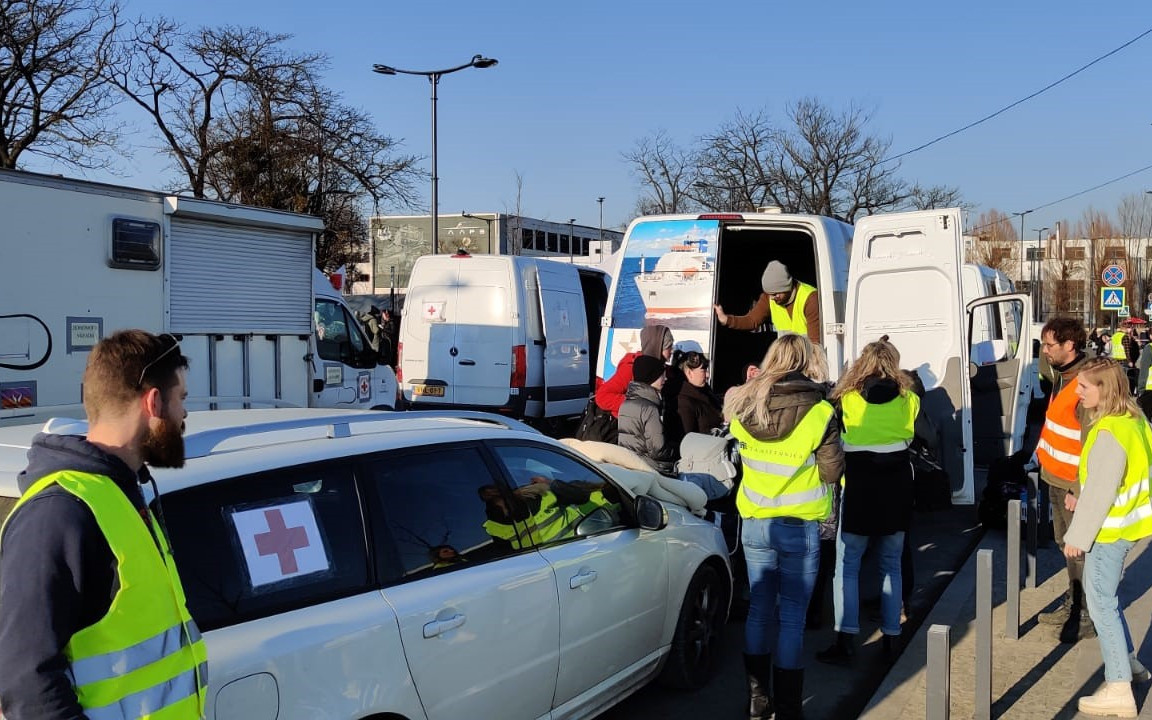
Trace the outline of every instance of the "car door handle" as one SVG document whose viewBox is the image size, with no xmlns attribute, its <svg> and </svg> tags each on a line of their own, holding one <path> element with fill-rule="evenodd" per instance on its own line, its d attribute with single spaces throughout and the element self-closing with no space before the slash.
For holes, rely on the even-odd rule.
<svg viewBox="0 0 1152 720">
<path fill-rule="evenodd" d="M 449 618 L 430 622 L 423 626 L 423 638 L 433 638 L 463 625 L 466 620 L 466 616 L 462 614 L 457 614 Z"/>
<path fill-rule="evenodd" d="M 576 589 L 593 582 L 597 579 L 598 576 L 596 571 L 592 570 L 586 570 L 570 578 L 570 589 Z"/>
<path fill-rule="evenodd" d="M 465 366 L 475 366 L 476 362 L 473 360 L 469 360 L 465 359 L 467 360 L 461 360 L 460 359 L 459 364 Z"/>
</svg>

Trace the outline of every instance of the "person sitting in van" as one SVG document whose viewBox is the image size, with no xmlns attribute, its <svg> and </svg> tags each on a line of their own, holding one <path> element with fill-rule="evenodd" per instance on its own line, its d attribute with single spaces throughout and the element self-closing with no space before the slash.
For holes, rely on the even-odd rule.
<svg viewBox="0 0 1152 720">
<path fill-rule="evenodd" d="M 641 351 L 629 353 L 622 357 L 614 374 L 595 390 L 595 399 L 597 406 L 618 418 L 621 406 L 625 401 L 626 392 L 633 379 L 633 365 L 637 357 L 644 355 L 664 361 L 671 358 L 673 346 L 673 335 L 667 326 L 657 324 L 645 327 L 640 331 Z"/>
<path fill-rule="evenodd" d="M 821 344 L 820 312 L 817 289 L 813 286 L 794 279 L 785 264 L 774 260 L 769 262 L 762 276 L 763 293 L 750 311 L 742 316 L 727 315 L 718 303 L 714 308 L 718 322 L 725 327 L 737 330 L 754 330 L 769 320 L 778 334 L 805 334 L 814 345 Z"/>
<path fill-rule="evenodd" d="M 661 390 L 665 381 L 665 366 L 663 360 L 646 355 L 636 357 L 632 367 L 633 379 L 628 385 L 625 402 L 619 408 L 618 444 L 642 456 L 647 463 L 662 474 L 675 475 L 676 444 L 666 442 L 662 417 L 662 407 Z"/>
</svg>

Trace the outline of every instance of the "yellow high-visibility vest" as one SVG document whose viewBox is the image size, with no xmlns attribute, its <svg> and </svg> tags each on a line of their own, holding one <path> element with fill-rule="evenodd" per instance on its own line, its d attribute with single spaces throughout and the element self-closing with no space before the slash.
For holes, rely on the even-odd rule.
<svg viewBox="0 0 1152 720">
<path fill-rule="evenodd" d="M 741 486 L 736 499 L 737 512 L 747 518 L 792 517 L 807 520 L 822 520 L 830 515 L 832 498 L 828 488 L 821 482 L 814 455 L 834 414 L 832 406 L 824 400 L 809 409 L 797 425 L 786 437 L 774 440 L 759 440 L 752 436 L 737 419 L 733 419 L 729 430 L 738 441 L 743 470 Z"/>
<path fill-rule="evenodd" d="M 1119 360 L 1127 360 L 1127 354 L 1123 346 L 1123 339 L 1126 334 L 1122 331 L 1118 331 L 1112 335 L 1111 342 L 1111 358 Z"/>
<path fill-rule="evenodd" d="M 61 471 L 41 478 L 24 493 L 12 511 L 54 483 L 87 504 L 116 558 L 119 587 L 107 613 L 93 624 L 77 631 L 64 648 L 78 701 L 90 720 L 121 720 L 143 718 L 154 720 L 194 720 L 204 717 L 207 673 L 205 644 L 186 607 L 184 592 L 164 533 L 149 511 L 155 534 L 150 532 L 139 512 L 109 477 L 76 471 Z"/>
<path fill-rule="evenodd" d="M 1101 418 L 1091 427 L 1086 438 L 1080 462 L 1079 475 L 1081 487 L 1085 484 L 1088 456 L 1101 430 L 1108 430 L 1126 452 L 1127 460 L 1123 477 L 1116 497 L 1094 542 L 1109 543 L 1120 539 L 1135 541 L 1152 535 L 1152 501 L 1150 497 L 1149 469 L 1152 462 L 1152 427 L 1142 418 L 1112 415 Z"/>
<path fill-rule="evenodd" d="M 808 328 L 804 313 L 804 307 L 808 298 L 817 291 L 814 286 L 802 282 L 796 281 L 796 290 L 795 299 L 791 307 L 791 316 L 788 310 L 778 304 L 769 297 L 771 323 L 779 335 L 790 334 L 807 335 Z"/>
<path fill-rule="evenodd" d="M 880 404 L 869 403 L 856 391 L 850 391 L 841 396 L 841 403 L 844 431 L 841 435 L 844 452 L 865 451 L 884 453 L 901 451 L 907 449 L 914 434 L 914 424 L 920 408 L 919 397 L 914 393 L 905 391 L 889 402 Z"/>
</svg>

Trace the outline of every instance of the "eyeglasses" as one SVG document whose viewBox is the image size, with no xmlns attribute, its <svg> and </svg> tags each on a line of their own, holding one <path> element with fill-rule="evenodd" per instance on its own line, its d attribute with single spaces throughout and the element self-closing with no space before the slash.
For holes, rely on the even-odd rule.
<svg viewBox="0 0 1152 720">
<path fill-rule="evenodd" d="M 180 347 L 178 339 L 170 334 L 166 333 L 158 337 L 162 339 L 166 339 L 170 340 L 172 344 L 153 360 L 144 366 L 140 374 L 137 385 L 137 390 L 143 387 L 145 376 L 154 366 Z"/>
</svg>

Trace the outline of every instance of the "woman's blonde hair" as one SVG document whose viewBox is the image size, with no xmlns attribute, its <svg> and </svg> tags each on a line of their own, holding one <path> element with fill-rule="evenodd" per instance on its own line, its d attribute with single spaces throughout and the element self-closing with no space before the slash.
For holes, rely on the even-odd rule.
<svg viewBox="0 0 1152 720">
<path fill-rule="evenodd" d="M 897 383 L 902 393 L 912 388 L 912 380 L 900 369 L 900 354 L 894 345 L 890 343 L 885 335 L 878 340 L 867 344 L 856 361 L 849 366 L 831 393 L 832 398 L 839 398 L 851 391 L 860 391 L 869 379 L 878 378 L 887 379 Z"/>
<path fill-rule="evenodd" d="M 827 365 L 820 351 L 804 335 L 788 334 L 777 338 L 771 345 L 760 366 L 761 373 L 740 386 L 732 388 L 726 395 L 722 414 L 727 421 L 736 418 L 746 425 L 765 426 L 769 421 L 768 401 L 773 385 L 790 372 L 797 371 L 820 383 L 827 377 Z"/>
<path fill-rule="evenodd" d="M 1126 371 L 1115 359 L 1101 357 L 1087 360 L 1081 368 L 1077 377 L 1099 388 L 1100 394 L 1099 403 L 1095 408 L 1087 409 L 1087 421 L 1090 426 L 1103 417 L 1117 415 L 1129 415 L 1133 417 L 1143 419 L 1143 413 L 1129 392 L 1129 383 Z"/>
</svg>

